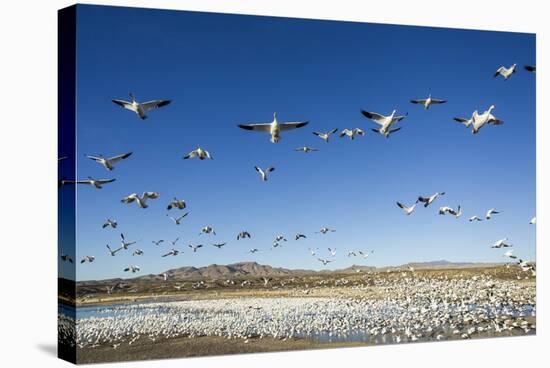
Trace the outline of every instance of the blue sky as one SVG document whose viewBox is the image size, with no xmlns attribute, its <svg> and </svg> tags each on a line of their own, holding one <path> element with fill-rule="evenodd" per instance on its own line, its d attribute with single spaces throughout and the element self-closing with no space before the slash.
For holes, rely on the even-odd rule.
<svg viewBox="0 0 550 368">
<path fill-rule="evenodd" d="M 77 187 L 77 257 L 96 255 L 96 263 L 77 265 L 77 280 L 129 276 L 121 270 L 129 264 L 140 264 L 143 274 L 160 272 L 171 268 L 250 261 L 290 268 L 323 268 L 307 247 L 320 248 L 320 257 L 329 257 L 327 246 L 339 249 L 331 268 L 345 268 L 355 263 L 378 266 L 442 259 L 453 261 L 504 261 L 502 251 L 488 249 L 493 242 L 507 236 L 521 257 L 535 258 L 535 228 L 527 223 L 535 213 L 535 76 L 521 69 L 508 81 L 491 77 L 499 66 L 535 64 L 535 36 L 530 34 L 473 31 L 295 19 L 88 6 L 79 6 L 77 42 L 77 177 L 116 178 L 116 182 L 99 190 L 86 186 Z M 281 121 L 309 120 L 309 126 L 284 134 L 279 144 L 270 144 L 268 135 L 240 130 L 236 124 L 269 121 L 276 110 Z M 360 115 L 360 108 L 388 115 L 394 109 L 410 115 L 401 123 L 402 130 L 387 139 L 370 131 L 376 125 Z M 126 99 L 130 91 L 141 101 L 159 98 L 173 99 L 172 105 L 151 112 L 145 121 L 113 104 L 111 98 Z M 505 125 L 484 127 L 477 136 L 451 119 L 456 116 L 469 117 L 474 110 L 485 110 L 495 103 L 494 115 L 505 121 Z M 407 218 L 395 204 L 397 200 L 410 205 L 419 195 L 428 195 L 441 190 L 448 194 L 429 208 L 420 208 Z M 334 137 L 328 145 L 311 132 L 357 127 L 367 130 L 367 135 L 351 141 Z M 166 205 L 174 195 L 187 201 L 189 215 L 179 227 L 166 218 Z M 84 157 L 84 153 L 114 155 L 130 151 L 135 153 L 110 172 Z M 145 210 L 119 202 L 124 195 L 156 190 L 162 195 Z M 146 254 L 136 258 L 128 251 L 109 257 L 104 244 L 118 245 L 121 231 Z M 426 111 L 408 102 L 412 98 L 424 98 L 430 93 L 449 102 Z M 170 245 L 154 246 L 151 239 L 173 239 L 180 236 L 178 257 L 159 257 Z M 182 160 L 182 156 L 199 145 L 212 153 L 213 161 Z M 490 221 L 469 224 L 467 218 L 493 207 L 503 212 Z M 439 205 L 462 206 L 465 213 L 460 220 L 436 214 Z M 347 249 L 376 250 L 368 261 L 344 256 Z M 276 167 L 267 184 L 260 181 L 254 165 Z M 269 250 L 276 234 L 284 234 L 289 240 L 281 249 Z M 107 217 L 119 220 L 118 230 L 100 228 Z M 321 150 L 307 155 L 292 151 L 303 144 Z M 211 225 L 219 235 L 198 235 L 201 227 Z M 239 230 L 249 230 L 252 240 L 234 240 Z M 208 246 L 192 254 L 186 244 L 200 242 Z M 338 231 L 324 236 L 313 233 L 325 225 Z M 224 241 L 229 243 L 222 251 L 207 244 Z M 293 241 L 296 232 L 308 234 L 308 240 Z M 253 256 L 246 253 L 250 247 L 264 249 Z"/>
</svg>

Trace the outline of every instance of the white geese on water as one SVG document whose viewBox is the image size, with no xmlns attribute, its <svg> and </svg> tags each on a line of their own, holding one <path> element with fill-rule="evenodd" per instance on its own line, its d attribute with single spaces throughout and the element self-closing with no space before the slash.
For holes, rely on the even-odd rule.
<svg viewBox="0 0 550 368">
<path fill-rule="evenodd" d="M 260 175 L 261 180 L 265 182 L 266 181 L 268 180 L 268 173 L 269 173 L 275 170 L 275 168 L 271 167 L 269 167 L 264 170 L 257 166 L 254 166 L 255 169 Z"/>
<path fill-rule="evenodd" d="M 296 129 L 304 126 L 308 124 L 308 121 L 292 122 L 279 122 L 277 119 L 277 114 L 275 111 L 273 114 L 273 121 L 269 123 L 239 124 L 238 126 L 242 129 L 259 132 L 264 132 L 270 134 L 271 137 L 270 140 L 273 143 L 278 143 L 281 138 L 281 132 Z"/>
<path fill-rule="evenodd" d="M 148 199 L 156 199 L 161 195 L 157 192 L 147 191 L 143 193 L 141 197 L 136 193 L 133 193 L 125 197 L 120 201 L 123 203 L 129 204 L 135 202 L 136 202 L 140 208 L 144 209 L 148 207 L 147 203 L 146 203 Z"/>
<path fill-rule="evenodd" d="M 380 126 L 378 129 L 372 129 L 372 131 L 376 132 L 382 135 L 387 138 L 392 134 L 400 130 L 402 128 L 392 128 L 395 124 L 404 119 L 408 115 L 400 116 L 395 116 L 397 110 L 393 110 L 389 116 L 385 116 L 374 112 L 370 112 L 365 110 L 361 110 L 361 113 L 367 118 L 371 120 Z"/>
<path fill-rule="evenodd" d="M 106 184 L 114 182 L 117 179 L 95 179 L 88 175 L 88 179 L 84 180 L 78 180 L 74 183 L 79 184 L 81 184 L 90 185 L 98 189 L 100 189 Z"/>
<path fill-rule="evenodd" d="M 184 159 L 188 159 L 196 157 L 200 160 L 209 159 L 213 160 L 213 158 L 211 154 L 207 150 L 203 149 L 199 146 L 198 148 L 190 152 L 182 158 Z"/>
<path fill-rule="evenodd" d="M 137 102 L 133 94 L 129 93 L 131 101 L 127 101 L 118 99 L 113 99 L 112 102 L 116 104 L 137 114 L 138 117 L 143 120 L 147 118 L 146 112 L 150 110 L 162 107 L 167 105 L 171 103 L 171 100 L 152 100 L 147 102 L 141 103 Z"/>
<path fill-rule="evenodd" d="M 431 94 L 425 99 L 411 99 L 410 102 L 414 104 L 419 104 L 423 106 L 425 110 L 428 110 L 431 105 L 434 104 L 442 104 L 447 102 L 446 100 L 440 99 L 432 98 Z"/>
<path fill-rule="evenodd" d="M 493 76 L 495 78 L 499 76 L 505 77 L 504 78 L 504 80 L 506 80 L 510 78 L 516 71 L 516 69 L 517 63 L 516 65 L 515 63 L 508 68 L 501 66 L 498 68 Z"/>
<path fill-rule="evenodd" d="M 108 170 L 108 171 L 112 171 L 114 168 L 114 164 L 131 156 L 133 152 L 127 152 L 129 153 L 122 154 L 108 158 L 103 156 L 102 154 L 96 156 L 92 155 L 86 155 L 86 157 L 98 163 Z"/>
</svg>

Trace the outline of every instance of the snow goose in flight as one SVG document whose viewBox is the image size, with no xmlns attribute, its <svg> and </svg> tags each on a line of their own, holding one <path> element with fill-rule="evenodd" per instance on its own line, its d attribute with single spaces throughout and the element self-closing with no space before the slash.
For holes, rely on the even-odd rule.
<svg viewBox="0 0 550 368">
<path fill-rule="evenodd" d="M 89 176 L 87 180 L 78 180 L 77 179 L 76 184 L 82 184 L 91 185 L 96 188 L 100 189 L 106 184 L 114 182 L 117 179 L 95 179 Z"/>
<path fill-rule="evenodd" d="M 72 257 L 67 254 L 61 254 L 61 256 L 60 257 L 62 261 L 66 262 L 73 263 L 73 261 Z"/>
<path fill-rule="evenodd" d="M 285 241 L 285 242 L 287 241 L 285 237 L 282 235 L 277 235 L 275 239 L 275 242 Z"/>
<path fill-rule="evenodd" d="M 171 103 L 171 100 L 154 100 L 142 103 L 136 101 L 134 96 L 131 92 L 129 95 L 132 101 L 118 100 L 120 99 L 113 99 L 112 102 L 116 104 L 137 114 L 137 116 L 143 120 L 147 118 L 146 112 L 149 110 L 159 108 L 167 105 Z"/>
<path fill-rule="evenodd" d="M 247 231 L 241 231 L 237 236 L 237 240 L 247 238 L 251 238 L 251 236 L 249 232 Z"/>
<path fill-rule="evenodd" d="M 227 244 L 226 243 L 226 242 L 222 243 L 214 243 L 211 245 L 217 248 L 220 249 Z"/>
<path fill-rule="evenodd" d="M 158 246 L 165 241 L 161 239 L 159 240 L 153 240 L 152 243 L 156 245 L 157 246 Z"/>
<path fill-rule="evenodd" d="M 460 204 L 456 210 L 448 206 L 443 206 L 439 208 L 439 214 L 442 215 L 450 214 L 458 218 L 459 217 L 462 215 L 462 212 Z"/>
<path fill-rule="evenodd" d="M 110 255 L 113 256 L 115 256 L 117 252 L 118 252 L 124 248 L 121 247 L 113 250 L 108 244 L 106 246 L 108 250 Z"/>
<path fill-rule="evenodd" d="M 330 232 L 334 232 L 337 231 L 326 227 L 324 227 L 320 229 L 321 230 L 315 233 L 317 233 L 326 234 Z"/>
<path fill-rule="evenodd" d="M 237 125 L 242 129 L 260 132 L 264 132 L 270 134 L 271 137 L 270 140 L 273 143 L 278 143 L 281 138 L 280 136 L 281 132 L 290 130 L 302 127 L 308 124 L 308 121 L 296 122 L 279 122 L 277 119 L 277 115 L 275 111 L 273 114 L 273 121 L 270 123 L 241 124 Z"/>
<path fill-rule="evenodd" d="M 176 208 L 182 210 L 186 208 L 186 202 L 183 200 L 177 199 L 175 196 L 172 201 L 168 204 L 167 209 L 167 210 L 171 210 L 172 208 Z"/>
<path fill-rule="evenodd" d="M 162 257 L 173 256 L 177 256 L 180 252 L 179 250 L 172 248 L 169 252 L 161 256 Z"/>
<path fill-rule="evenodd" d="M 94 256 L 84 256 L 81 260 L 80 262 L 81 264 L 86 262 L 90 263 L 94 262 L 95 258 Z"/>
<path fill-rule="evenodd" d="M 470 119 L 460 118 L 462 117 L 458 117 L 452 118 L 456 121 L 462 124 L 467 127 L 469 127 L 473 125 L 473 115 Z"/>
<path fill-rule="evenodd" d="M 336 128 L 332 130 L 327 132 L 313 132 L 313 134 L 324 140 L 324 141 L 328 143 L 331 135 L 337 132 L 338 129 Z"/>
<path fill-rule="evenodd" d="M 203 247 L 203 245 L 202 244 L 194 245 L 190 244 L 187 246 L 193 250 L 193 253 L 196 253 L 197 250 Z"/>
<path fill-rule="evenodd" d="M 319 248 L 308 248 L 308 251 L 309 249 L 311 255 L 314 256 L 315 256 L 318 249 Z"/>
<path fill-rule="evenodd" d="M 318 262 L 319 261 L 324 265 L 322 266 L 326 266 L 328 263 L 333 262 L 333 260 L 318 258 Z"/>
<path fill-rule="evenodd" d="M 507 243 L 508 239 L 509 238 L 504 238 L 495 242 L 491 247 L 492 248 L 501 248 L 512 247 L 513 245 Z"/>
<path fill-rule="evenodd" d="M 536 66 L 526 65 L 524 65 L 524 69 L 527 71 L 534 73 L 536 73 Z"/>
<path fill-rule="evenodd" d="M 306 153 L 317 151 L 319 150 L 311 147 L 305 146 L 301 147 L 299 147 L 293 150 L 296 151 Z"/>
<path fill-rule="evenodd" d="M 109 158 L 105 157 L 101 154 L 97 156 L 90 155 L 86 155 L 86 157 L 100 164 L 104 167 L 109 171 L 112 171 L 114 168 L 114 164 L 121 160 L 123 160 L 131 156 L 133 152 L 128 152 L 130 153 L 127 153 L 115 156 Z"/>
<path fill-rule="evenodd" d="M 141 197 L 136 193 L 133 193 L 125 197 L 120 201 L 127 204 L 134 202 L 136 202 L 137 203 L 139 207 L 144 209 L 148 207 L 146 203 L 148 199 L 156 199 L 161 195 L 157 192 L 148 191 L 143 193 Z"/>
<path fill-rule="evenodd" d="M 259 251 L 260 250 L 256 248 L 252 248 L 250 249 L 249 249 L 248 253 L 253 254 Z"/>
<path fill-rule="evenodd" d="M 121 247 L 126 250 L 127 250 L 129 246 L 134 244 L 138 242 L 137 241 L 129 242 L 126 241 L 123 233 L 120 234 L 121 238 Z"/>
<path fill-rule="evenodd" d="M 374 251 L 366 252 L 364 252 L 360 250 L 357 252 L 365 259 L 367 259 L 368 258 L 370 254 L 374 253 Z"/>
<path fill-rule="evenodd" d="M 381 127 L 377 129 L 372 129 L 373 131 L 378 133 L 388 138 L 390 134 L 394 133 L 401 129 L 400 127 L 398 128 L 392 129 L 392 126 L 405 118 L 408 114 L 401 116 L 396 116 L 397 109 L 392 111 L 391 115 L 387 116 L 382 115 L 374 112 L 369 112 L 361 109 L 361 113 L 367 118 L 371 120 Z"/>
<path fill-rule="evenodd" d="M 405 214 L 407 215 L 411 215 L 415 209 L 416 206 L 418 202 L 418 200 L 411 206 L 407 206 L 399 202 L 396 202 L 397 206 L 402 209 Z"/>
<path fill-rule="evenodd" d="M 468 219 L 469 223 L 470 222 L 476 221 L 479 222 L 484 220 L 482 219 L 476 215 L 473 216 Z"/>
<path fill-rule="evenodd" d="M 529 222 L 529 224 L 535 225 L 536 223 L 536 217 L 533 217 Z"/>
<path fill-rule="evenodd" d="M 350 140 L 354 140 L 355 135 L 365 136 L 365 132 L 361 129 L 359 128 L 349 129 L 347 128 L 343 130 L 342 131 L 339 135 L 340 139 L 341 138 L 345 136 L 349 137 Z"/>
<path fill-rule="evenodd" d="M 130 272 L 135 273 L 140 271 L 140 267 L 136 265 L 130 265 L 124 269 L 124 272 Z"/>
<path fill-rule="evenodd" d="M 111 228 L 116 229 L 118 225 L 116 220 L 107 219 L 105 223 L 102 226 L 102 228 L 111 227 Z"/>
<path fill-rule="evenodd" d="M 198 148 L 190 152 L 185 156 L 184 155 L 183 159 L 188 159 L 196 157 L 197 157 L 201 160 L 208 159 L 214 160 L 210 153 L 206 150 L 203 149 L 199 146 Z"/>
<path fill-rule="evenodd" d="M 178 242 L 180 238 L 178 237 L 174 240 L 169 242 L 173 245 L 171 246 L 175 246 L 177 242 Z"/>
<path fill-rule="evenodd" d="M 499 75 L 503 77 L 506 80 L 512 76 L 516 71 L 516 64 L 514 63 L 513 65 L 508 68 L 502 66 L 497 69 L 494 75 L 494 78 L 498 77 Z"/>
<path fill-rule="evenodd" d="M 177 218 L 167 215 L 166 216 L 170 218 L 176 225 L 180 225 L 182 220 L 188 215 L 188 212 Z"/>
<path fill-rule="evenodd" d="M 477 134 L 481 128 L 487 124 L 496 125 L 502 125 L 504 122 L 492 115 L 492 111 L 495 107 L 495 105 L 491 105 L 488 110 L 481 114 L 479 114 L 477 110 L 473 112 L 472 119 L 473 119 L 472 126 L 472 134 Z"/>
<path fill-rule="evenodd" d="M 424 207 L 427 207 L 432 203 L 439 197 L 445 195 L 445 192 L 437 192 L 432 195 L 428 197 L 425 197 L 419 196 L 418 201 L 424 203 Z"/>
<path fill-rule="evenodd" d="M 491 219 L 492 215 L 495 214 L 499 214 L 500 212 L 493 208 L 491 209 L 490 209 L 486 212 L 486 216 L 484 217 L 488 220 Z"/>
<path fill-rule="evenodd" d="M 336 256 L 336 248 L 328 248 L 328 250 L 333 258 L 334 257 Z"/>
<path fill-rule="evenodd" d="M 144 252 L 140 249 L 136 249 L 132 254 L 132 256 L 140 256 L 144 254 Z"/>
<path fill-rule="evenodd" d="M 216 233 L 214 229 L 210 226 L 204 226 L 201 230 L 199 234 L 199 235 L 204 234 L 211 234 L 216 235 Z"/>
<path fill-rule="evenodd" d="M 298 240 L 302 238 L 305 239 L 307 238 L 307 236 L 303 234 L 298 233 L 298 234 L 295 235 L 295 240 Z"/>
<path fill-rule="evenodd" d="M 347 257 L 353 257 L 351 256 L 356 257 L 357 255 L 357 253 L 355 251 L 351 250 L 350 249 L 347 253 Z"/>
<path fill-rule="evenodd" d="M 262 181 L 267 181 L 268 179 L 268 173 L 269 173 L 275 170 L 273 167 L 268 167 L 268 168 L 264 170 L 257 166 L 254 166 L 255 170 L 259 173 Z"/>
<path fill-rule="evenodd" d="M 513 259 L 517 259 L 518 257 L 513 254 L 513 250 L 514 252 L 513 248 L 512 250 L 510 250 L 504 253 L 503 256 Z"/>
<path fill-rule="evenodd" d="M 410 102 L 414 104 L 418 104 L 423 105 L 425 110 L 428 110 L 431 105 L 434 104 L 442 104 L 448 102 L 445 100 L 432 98 L 431 94 L 430 94 L 427 99 L 411 99 Z"/>
</svg>

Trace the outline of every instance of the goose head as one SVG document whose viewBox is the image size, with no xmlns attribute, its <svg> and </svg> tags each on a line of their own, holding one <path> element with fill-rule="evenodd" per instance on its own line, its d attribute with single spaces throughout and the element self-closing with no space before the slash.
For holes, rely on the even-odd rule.
<svg viewBox="0 0 550 368">
<path fill-rule="evenodd" d="M 277 119 L 277 114 L 275 111 L 273 114 L 273 122 L 277 123 L 278 122 Z"/>
</svg>

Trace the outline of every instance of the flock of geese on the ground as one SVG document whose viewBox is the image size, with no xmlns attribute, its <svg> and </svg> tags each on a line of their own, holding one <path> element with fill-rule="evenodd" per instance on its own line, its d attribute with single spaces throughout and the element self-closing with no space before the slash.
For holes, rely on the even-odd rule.
<svg viewBox="0 0 550 368">
<path fill-rule="evenodd" d="M 281 133 L 304 127 L 309 121 L 287 122 L 279 121 L 275 112 L 271 123 L 238 124 L 239 128 L 250 131 L 269 133 L 271 143 L 278 143 L 281 138 Z M 361 110 L 362 115 L 378 125 L 373 131 L 387 138 L 402 128 L 395 126 L 409 115 L 397 115 L 397 110 L 393 110 L 389 116 L 365 110 Z M 169 105 L 172 101 L 160 99 L 141 103 L 130 93 L 131 101 L 116 99 L 112 100 L 115 104 L 133 112 L 141 119 L 148 119 L 147 112 Z M 468 119 L 458 117 L 453 119 L 472 129 L 472 134 L 477 134 L 481 128 L 487 125 L 499 125 L 504 123 L 492 114 L 496 105 L 492 105 L 482 113 L 474 111 Z M 120 199 L 123 204 L 135 204 L 143 210 L 149 206 L 148 202 L 160 198 L 160 193 L 153 191 L 146 191 L 141 194 L 131 193 Z M 133 153 L 128 152 L 110 157 L 86 154 L 87 158 L 99 164 L 111 173 L 116 164 L 131 157 Z M 437 192 L 428 196 L 419 196 L 411 206 L 397 201 L 397 205 L 407 215 L 411 215 L 415 210 L 418 203 L 422 203 L 427 208 L 446 192 Z M 71 184 L 81 184 L 100 189 L 105 185 L 114 182 L 115 178 L 107 179 L 99 179 L 88 176 L 88 179 L 72 180 L 61 178 L 57 185 L 61 187 Z M 433 98 L 430 94 L 427 98 L 410 100 L 411 103 L 421 105 L 426 111 L 433 105 L 447 103 L 445 99 Z M 185 155 L 183 159 L 214 159 L 210 152 L 200 146 Z M 493 77 L 503 77 L 506 81 L 516 72 L 517 64 L 507 67 L 501 66 L 496 71 Z M 464 212 L 460 205 L 456 208 L 448 206 L 441 206 L 438 211 L 440 215 L 449 215 L 459 218 Z M 346 128 L 339 133 L 340 138 L 347 137 L 352 140 L 357 136 L 365 136 L 365 131 L 359 128 L 350 129 Z M 121 246 L 114 249 L 107 245 L 108 254 L 114 256 L 121 251 L 126 250 L 137 241 L 127 242 L 121 233 Z M 166 207 L 167 211 L 174 209 L 183 210 L 187 207 L 185 200 L 174 197 Z M 476 214 L 468 218 L 470 222 L 489 220 L 501 211 L 491 208 L 486 213 L 484 219 Z M 266 182 L 275 168 L 270 166 L 266 168 L 254 167 L 262 181 Z M 332 135 L 338 132 L 337 128 L 324 132 L 312 132 L 328 144 Z M 175 225 L 181 225 L 189 212 L 178 215 L 165 214 Z M 506 256 L 514 260 L 525 269 L 534 272 L 533 266 L 507 252 Z M 184 251 L 175 248 L 178 238 L 171 242 L 172 248 L 160 257 L 176 256 Z M 331 256 L 316 259 L 325 266 L 334 260 L 336 249 L 327 248 Z M 374 251 L 348 250 L 347 257 L 367 256 Z M 286 239 L 283 235 L 277 235 L 274 240 L 271 249 L 279 248 Z M 119 222 L 110 218 L 103 223 L 102 228 L 117 228 Z M 306 146 L 294 149 L 298 152 L 308 153 L 318 151 L 318 149 Z M 251 234 L 244 229 L 236 236 L 237 240 L 251 238 Z M 135 273 L 141 271 L 138 265 L 131 265 L 124 268 L 125 272 Z M 206 226 L 201 229 L 199 234 L 216 234 L 212 226 Z M 93 263 L 96 257 L 86 254 L 79 263 Z M 204 244 L 188 244 L 189 249 L 195 254 Z M 61 260 L 73 263 L 72 257 L 68 254 L 61 252 Z M 523 68 L 531 73 L 536 73 L 536 67 L 527 65 Z M 318 233 L 327 234 L 336 230 L 323 227 Z M 139 256 L 144 254 L 143 250 L 137 248 L 131 255 Z M 227 242 L 211 243 L 220 250 Z M 312 256 L 317 256 L 318 248 L 308 248 Z M 296 234 L 295 241 L 306 238 L 305 234 Z M 159 247 L 165 241 L 162 239 L 151 242 Z M 248 253 L 253 254 L 261 250 L 257 248 L 250 248 Z M 533 217 L 529 223 L 535 224 L 537 218 Z M 68 157 L 58 157 L 60 162 Z M 492 246 L 498 248 L 505 245 L 499 241 L 501 246 Z"/>
</svg>

